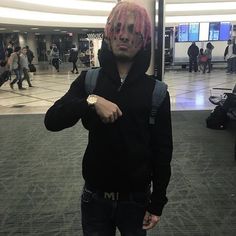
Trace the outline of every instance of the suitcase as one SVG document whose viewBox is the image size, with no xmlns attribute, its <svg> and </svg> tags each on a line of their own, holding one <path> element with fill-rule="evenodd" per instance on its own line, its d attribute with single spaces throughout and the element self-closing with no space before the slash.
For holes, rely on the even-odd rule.
<svg viewBox="0 0 236 236">
<path fill-rule="evenodd" d="M 32 72 L 36 72 L 36 68 L 33 64 L 29 64 L 28 67 L 29 67 L 29 71 Z"/>
<path fill-rule="evenodd" d="M 8 71 L 4 71 L 0 76 L 0 87 L 7 81 L 11 78 L 11 73 L 8 69 Z"/>
</svg>

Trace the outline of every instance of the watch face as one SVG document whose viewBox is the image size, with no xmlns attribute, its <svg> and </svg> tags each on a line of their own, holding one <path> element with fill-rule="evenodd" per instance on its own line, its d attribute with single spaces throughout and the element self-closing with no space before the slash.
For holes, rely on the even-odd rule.
<svg viewBox="0 0 236 236">
<path fill-rule="evenodd" d="M 94 105 L 96 103 L 97 99 L 97 97 L 96 96 L 90 95 L 87 100 L 87 101 L 89 105 Z"/>
</svg>

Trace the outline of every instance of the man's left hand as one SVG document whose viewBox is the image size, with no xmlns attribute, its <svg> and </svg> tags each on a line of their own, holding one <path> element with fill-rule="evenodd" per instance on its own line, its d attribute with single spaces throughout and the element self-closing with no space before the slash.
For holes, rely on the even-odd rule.
<svg viewBox="0 0 236 236">
<path fill-rule="evenodd" d="M 147 211 L 146 211 L 143 222 L 143 229 L 146 230 L 152 229 L 160 220 L 160 216 L 157 216 L 152 214 Z"/>
</svg>

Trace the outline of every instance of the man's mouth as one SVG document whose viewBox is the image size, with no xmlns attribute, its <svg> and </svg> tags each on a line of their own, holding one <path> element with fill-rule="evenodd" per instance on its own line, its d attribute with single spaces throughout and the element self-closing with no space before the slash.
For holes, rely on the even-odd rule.
<svg viewBox="0 0 236 236">
<path fill-rule="evenodd" d="M 124 51 L 128 50 L 128 45 L 124 44 L 119 44 L 118 47 L 120 50 L 124 50 Z"/>
</svg>

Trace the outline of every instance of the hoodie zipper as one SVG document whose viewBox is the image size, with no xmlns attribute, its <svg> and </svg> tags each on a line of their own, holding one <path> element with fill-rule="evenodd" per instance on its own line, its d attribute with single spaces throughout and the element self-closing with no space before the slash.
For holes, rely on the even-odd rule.
<svg viewBox="0 0 236 236">
<path fill-rule="evenodd" d="M 119 93 L 126 79 L 126 76 L 125 79 L 122 80 L 119 87 L 118 88 L 117 90 Z"/>
</svg>

